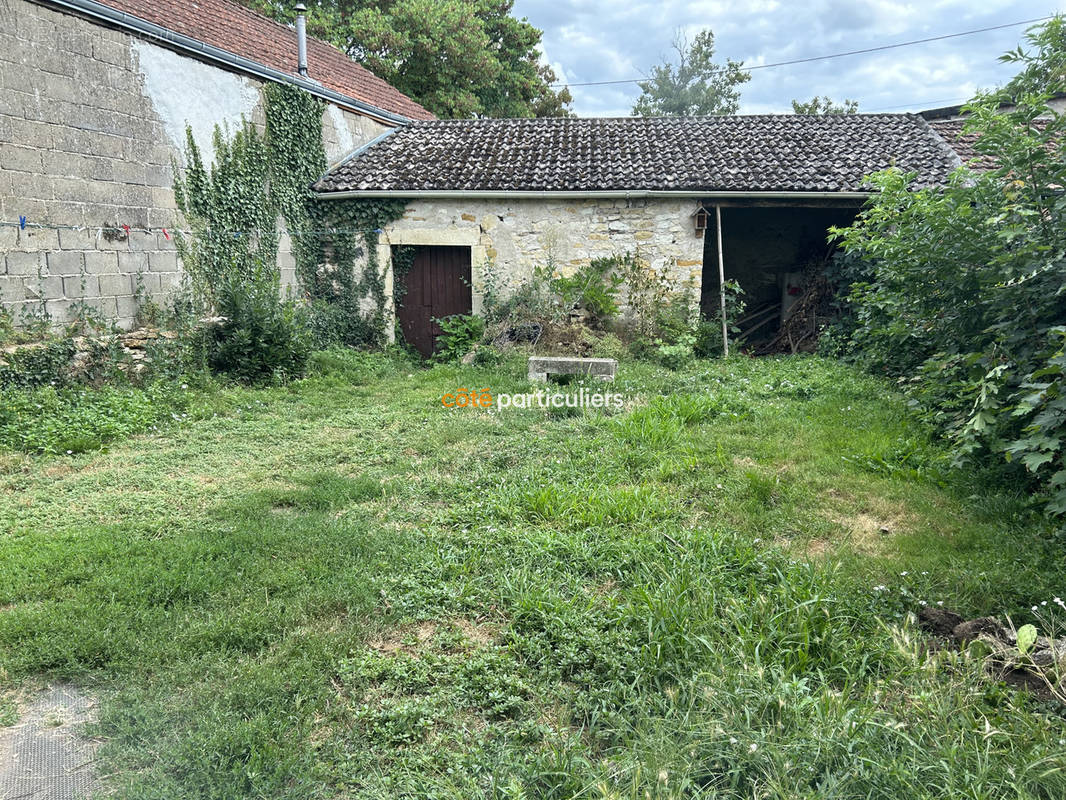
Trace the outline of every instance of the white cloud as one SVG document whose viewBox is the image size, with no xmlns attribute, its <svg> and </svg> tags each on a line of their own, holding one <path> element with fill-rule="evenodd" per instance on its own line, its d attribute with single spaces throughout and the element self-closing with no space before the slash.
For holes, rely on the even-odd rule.
<svg viewBox="0 0 1066 800">
<path fill-rule="evenodd" d="M 544 49 L 557 73 L 572 82 L 605 81 L 639 77 L 672 53 L 672 41 L 679 28 L 691 36 L 704 26 L 715 31 L 718 58 L 742 59 L 750 66 L 873 47 L 1039 17 L 1055 12 L 1041 0 L 988 0 L 977 5 L 967 0 L 815 0 L 803 4 L 772 0 L 751 0 L 742 4 L 725 0 L 640 2 L 624 5 L 604 0 L 517 0 L 514 12 L 544 30 Z M 741 88 L 742 109 L 746 114 L 790 110 L 790 99 L 822 95 L 859 100 L 862 111 L 897 106 L 923 107 L 925 101 L 969 97 L 976 87 L 988 87 L 1004 82 L 1013 70 L 997 62 L 998 55 L 1018 44 L 1026 26 L 1017 27 L 879 52 L 754 71 L 750 82 Z M 577 113 L 592 116 L 627 114 L 640 91 L 635 83 L 571 88 Z"/>
</svg>

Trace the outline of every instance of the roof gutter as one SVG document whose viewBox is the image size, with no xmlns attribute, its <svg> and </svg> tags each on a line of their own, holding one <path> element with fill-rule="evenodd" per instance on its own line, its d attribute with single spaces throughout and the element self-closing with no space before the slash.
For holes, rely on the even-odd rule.
<svg viewBox="0 0 1066 800">
<path fill-rule="evenodd" d="M 661 190 L 601 191 L 518 191 L 438 190 L 350 190 L 352 191 L 315 192 L 320 199 L 386 198 L 435 199 L 651 199 L 656 198 L 671 199 L 724 199 L 745 198 L 768 199 L 843 199 L 864 200 L 871 196 L 871 192 L 782 192 Z"/>
<path fill-rule="evenodd" d="M 307 78 L 291 75 L 176 32 L 92 0 L 40 0 L 42 4 L 74 12 L 147 38 L 160 41 L 175 49 L 190 53 L 200 59 L 215 62 L 237 70 L 269 81 L 292 84 L 314 95 L 333 103 L 393 125 L 411 122 L 410 118 L 379 108 L 323 86 Z"/>
</svg>

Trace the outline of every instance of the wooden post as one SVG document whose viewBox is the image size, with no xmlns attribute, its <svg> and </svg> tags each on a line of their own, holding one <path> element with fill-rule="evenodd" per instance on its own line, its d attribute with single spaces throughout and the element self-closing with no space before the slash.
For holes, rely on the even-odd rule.
<svg viewBox="0 0 1066 800">
<path fill-rule="evenodd" d="M 720 284 L 720 305 L 722 321 L 723 348 L 724 356 L 728 357 L 729 353 L 728 332 L 728 326 L 726 318 L 726 309 L 723 248 L 722 239 L 721 206 L 716 205 L 716 225 L 718 260 L 718 265 Z"/>
</svg>

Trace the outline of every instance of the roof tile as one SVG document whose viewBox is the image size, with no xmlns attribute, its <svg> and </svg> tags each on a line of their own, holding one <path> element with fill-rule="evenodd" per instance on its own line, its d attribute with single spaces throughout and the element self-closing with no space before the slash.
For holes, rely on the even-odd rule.
<svg viewBox="0 0 1066 800">
<path fill-rule="evenodd" d="M 917 185 L 941 184 L 959 163 L 957 154 L 919 116 L 906 114 L 794 116 L 790 115 L 723 116 L 690 118 L 602 118 L 439 120 L 406 124 L 341 164 L 315 185 L 317 191 L 587 191 L 766 191 L 846 192 L 863 190 L 865 175 L 893 165 L 918 173 Z"/>
<path fill-rule="evenodd" d="M 107 6 L 287 74 L 297 75 L 297 47 L 295 30 L 228 0 L 100 0 Z M 330 44 L 308 36 L 308 57 L 309 77 L 327 88 L 385 111 L 416 120 L 429 120 L 434 118 L 430 112 Z"/>
</svg>

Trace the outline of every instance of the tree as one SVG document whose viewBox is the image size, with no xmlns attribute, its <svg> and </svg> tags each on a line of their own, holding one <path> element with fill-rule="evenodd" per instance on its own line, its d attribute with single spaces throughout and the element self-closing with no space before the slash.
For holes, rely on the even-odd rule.
<svg viewBox="0 0 1066 800">
<path fill-rule="evenodd" d="M 525 20 L 512 17 L 513 0 L 308 0 L 308 33 L 333 43 L 383 79 L 441 117 L 520 117 L 569 115 L 570 91 L 551 88 L 556 79 L 553 69 L 539 62 L 540 31 Z M 282 22 L 292 21 L 290 4 L 271 0 L 242 0 L 245 4 Z"/>
<path fill-rule="evenodd" d="M 1035 52 L 1013 51 L 1006 60 L 1020 64 L 1023 72 L 1003 90 L 981 94 L 963 108 L 968 116 L 965 129 L 978 153 L 993 157 L 995 169 L 980 171 L 959 170 L 946 187 L 916 189 L 909 184 L 913 177 L 894 168 L 871 177 L 878 191 L 852 227 L 838 231 L 848 252 L 868 261 L 868 275 L 850 288 L 856 323 L 850 337 L 860 361 L 876 370 L 901 377 L 900 383 L 954 445 L 957 461 L 998 456 L 1015 465 L 1015 473 L 1004 477 L 1021 486 L 1026 472 L 1054 515 L 1066 515 L 1066 271 L 1066 121 L 1066 115 L 1052 111 L 1047 102 L 1064 87 L 1062 71 L 1066 21 L 1058 17 L 1026 35 Z"/>
<path fill-rule="evenodd" d="M 681 32 L 677 33 L 673 45 L 678 55 L 677 65 L 668 62 L 655 66 L 649 79 L 639 83 L 642 93 L 632 110 L 633 116 L 693 116 L 735 114 L 739 108 L 739 85 L 750 80 L 750 73 L 742 71 L 742 63 L 728 60 L 724 66 L 714 63 L 714 33 L 703 29 L 690 44 Z"/>
<path fill-rule="evenodd" d="M 808 102 L 803 102 L 793 99 L 791 103 L 794 114 L 801 115 L 848 114 L 854 114 L 858 112 L 858 102 L 847 98 L 839 105 L 827 96 L 821 97 L 815 96 Z"/>
</svg>

